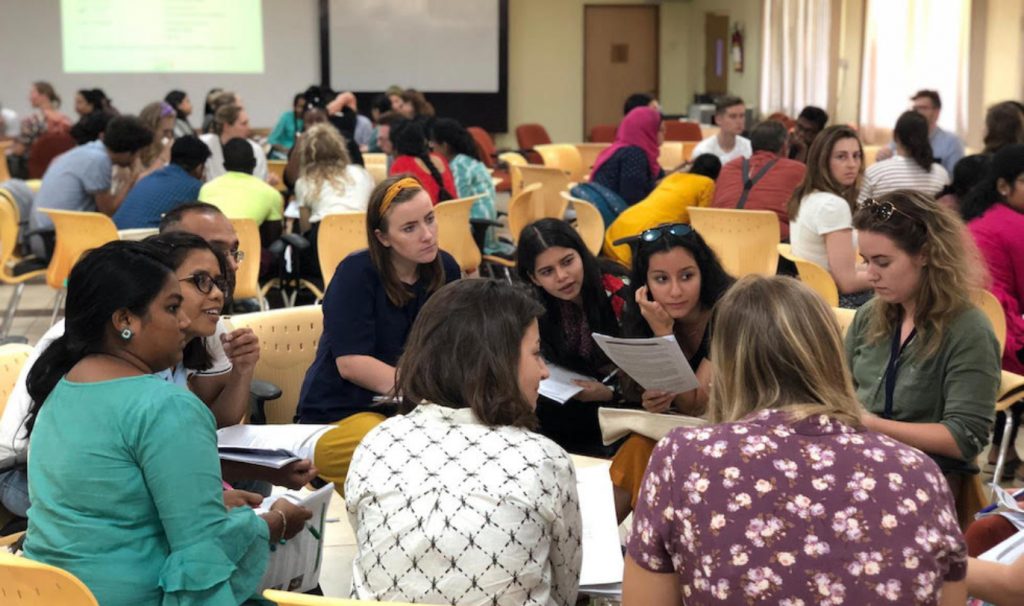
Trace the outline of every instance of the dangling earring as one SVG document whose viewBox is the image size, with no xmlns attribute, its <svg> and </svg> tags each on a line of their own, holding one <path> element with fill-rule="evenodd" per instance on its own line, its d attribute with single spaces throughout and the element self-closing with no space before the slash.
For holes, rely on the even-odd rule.
<svg viewBox="0 0 1024 606">
<path fill-rule="evenodd" d="M 133 335 L 133 331 L 129 327 L 125 327 L 120 334 L 121 338 L 127 341 L 131 339 Z"/>
</svg>

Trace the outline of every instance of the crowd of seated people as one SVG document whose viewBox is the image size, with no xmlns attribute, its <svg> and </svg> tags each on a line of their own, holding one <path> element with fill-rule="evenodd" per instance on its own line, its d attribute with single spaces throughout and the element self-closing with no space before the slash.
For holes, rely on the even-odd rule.
<svg viewBox="0 0 1024 606">
<path fill-rule="evenodd" d="M 495 221 L 501 200 L 466 125 L 438 113 L 422 92 L 394 87 L 361 110 L 354 94 L 315 87 L 295 94 L 265 144 L 255 139 L 243 98 L 233 91 L 211 90 L 201 125 L 192 126 L 189 95 L 175 90 L 135 114 L 117 114 L 103 90 L 83 88 L 74 99 L 80 121 L 72 128 L 52 87 L 39 81 L 13 167 L 44 133 L 77 133 L 84 141 L 52 160 L 27 208 L 36 254 L 46 259 L 55 244 L 44 209 L 89 210 L 111 215 L 118 228 L 159 228 L 160 234 L 139 242 L 114 242 L 85 253 L 68 278 L 66 316 L 38 340 L 0 419 L 0 506 L 26 521 L 24 554 L 75 573 L 103 604 L 240 604 L 257 595 L 270 549 L 298 533 L 312 512 L 283 501 L 261 516 L 251 511 L 270 487 L 335 482 L 356 537 L 351 596 L 362 599 L 433 603 L 576 604 L 579 592 L 583 528 L 572 454 L 608 459 L 616 517 L 628 523 L 623 604 L 735 602 L 964 604 L 968 595 L 1000 604 L 1024 600 L 1024 564 L 981 563 L 965 537 L 977 508 L 970 499 L 981 453 L 1002 435 L 993 423 L 1002 370 L 1024 375 L 1024 192 L 1024 110 L 1014 101 L 988 109 L 984 152 L 964 157 L 962 142 L 937 126 L 941 102 L 935 91 L 919 91 L 894 127 L 892 151 L 868 168 L 860 133 L 815 107 L 803 108 L 791 129 L 771 119 L 747 127 L 744 101 L 727 95 L 716 104 L 717 133 L 700 142 L 683 166 L 666 169 L 658 162 L 664 124 L 656 98 L 631 96 L 614 141 L 597 159 L 588 180 L 620 198 L 596 256 L 568 218 L 533 220 L 516 236 L 514 282 L 469 277 L 439 244 L 438 203 L 479 194 L 471 216 Z M 242 255 L 231 219 L 253 219 L 266 247 L 284 234 L 292 199 L 296 231 L 313 244 L 297 258 L 315 270 L 320 222 L 334 213 L 364 212 L 367 247 L 343 258 L 324 288 L 322 334 L 299 394 L 294 422 L 314 437 L 313 454 L 278 471 L 218 462 L 215 431 L 244 419 L 261 349 L 255 333 L 224 322 L 240 263 L 260 263 Z M 707 239 L 690 225 L 689 208 L 772 211 L 795 256 L 818 264 L 834 279 L 842 306 L 857 309 L 845 334 L 825 301 L 792 276 L 731 276 Z M 672 339 L 694 372 L 697 387 L 682 394 L 649 389 L 613 364 L 591 335 Z M 699 418 L 700 426 L 675 429 L 659 441 L 637 430 L 606 445 L 598 413 L 601 406 Z M 578 393 L 562 404 L 539 393 L 551 365 L 581 374 Z M 991 290 L 1005 311 L 1005 347 L 975 300 L 977 289 Z M 363 153 L 385 153 L 388 173 L 378 184 L 364 166 Z M 511 250 L 492 226 L 482 242 L 485 254 Z M 1015 531 L 985 518 L 989 545 Z M 1011 448 L 1009 477 L 1022 467 Z"/>
</svg>

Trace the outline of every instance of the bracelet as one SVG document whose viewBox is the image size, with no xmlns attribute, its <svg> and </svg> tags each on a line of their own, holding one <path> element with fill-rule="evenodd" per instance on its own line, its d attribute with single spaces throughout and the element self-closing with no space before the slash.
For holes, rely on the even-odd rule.
<svg viewBox="0 0 1024 606">
<path fill-rule="evenodd" d="M 279 539 L 275 542 L 282 545 L 286 543 L 287 521 L 285 514 L 279 510 L 271 510 L 271 511 L 280 515 L 282 520 L 282 530 Z M 276 548 L 272 543 L 271 548 L 272 551 L 276 549 Z"/>
</svg>

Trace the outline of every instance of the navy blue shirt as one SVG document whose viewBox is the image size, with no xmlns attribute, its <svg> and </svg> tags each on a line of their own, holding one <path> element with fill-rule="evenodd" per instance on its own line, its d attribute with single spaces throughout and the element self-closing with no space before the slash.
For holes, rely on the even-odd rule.
<svg viewBox="0 0 1024 606">
<path fill-rule="evenodd" d="M 176 164 L 170 164 L 145 177 L 133 186 L 112 218 L 118 229 L 157 228 L 163 215 L 183 204 L 197 200 L 202 183 Z"/>
<path fill-rule="evenodd" d="M 597 183 L 617 193 L 628 205 L 632 205 L 646 198 L 654 188 L 657 180 L 664 174 L 660 169 L 658 175 L 652 176 L 648 157 L 640 147 L 634 146 L 627 146 L 618 150 L 599 167 L 598 171 L 591 175 L 591 182 Z"/>
<path fill-rule="evenodd" d="M 336 422 L 356 413 L 369 411 L 375 393 L 342 378 L 338 371 L 336 358 L 347 355 L 367 355 L 393 366 L 397 364 L 414 320 L 429 297 L 426 281 L 422 279 L 409 288 L 414 292 L 414 299 L 403 307 L 395 307 L 388 298 L 379 274 L 371 262 L 368 250 L 361 250 L 346 257 L 339 265 L 328 287 L 323 301 L 324 327 L 315 358 L 305 377 L 300 394 L 297 415 L 299 422 L 316 424 Z M 461 277 L 460 267 L 449 253 L 440 250 L 446 284 Z"/>
</svg>

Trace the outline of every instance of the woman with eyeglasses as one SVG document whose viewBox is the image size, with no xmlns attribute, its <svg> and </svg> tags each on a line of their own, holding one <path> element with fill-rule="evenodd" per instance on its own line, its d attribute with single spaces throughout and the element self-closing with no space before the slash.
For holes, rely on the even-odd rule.
<svg viewBox="0 0 1024 606">
<path fill-rule="evenodd" d="M 72 270 L 68 280 L 66 331 L 37 358 L 28 374 L 27 387 L 32 403 L 25 426 L 33 444 L 28 473 L 33 505 L 24 547 L 26 557 L 60 567 L 78 577 L 104 606 L 174 604 L 237 605 L 254 596 L 264 573 L 270 547 L 299 533 L 312 513 L 280 499 L 261 517 L 247 507 L 225 508 L 213 415 L 196 396 L 154 375 L 179 363 L 190 323 L 183 310 L 182 280 L 162 259 L 163 251 L 147 243 L 116 241 L 86 253 Z"/>
<path fill-rule="evenodd" d="M 974 460 L 988 442 L 1001 375 L 1002 353 L 987 317 L 972 302 L 972 289 L 981 286 L 978 256 L 966 237 L 963 224 L 953 213 L 922 194 L 904 190 L 867 201 L 855 214 L 853 224 L 860 234 L 860 250 L 875 297 L 859 309 L 846 337 L 846 351 L 858 400 L 866 407 L 861 419 L 866 427 L 924 451 L 938 463 L 958 504 L 961 523 L 973 518 L 961 496 L 978 470 Z"/>
<path fill-rule="evenodd" d="M 621 336 L 620 319 L 627 295 L 627 286 L 623 278 L 604 267 L 590 252 L 575 229 L 563 220 L 548 218 L 534 222 L 523 229 L 519 237 L 516 262 L 518 273 L 523 282 L 532 284 L 537 297 L 546 309 L 539 321 L 542 351 L 548 362 L 594 379 L 576 383 L 583 390 L 563 405 L 540 395 L 536 409 L 541 432 L 571 452 L 596 456 L 606 456 L 611 454 L 603 444 L 597 413 L 598 406 L 619 400 L 617 377 L 612 375 L 615 368 L 591 337 L 594 332 L 612 336 Z"/>
<path fill-rule="evenodd" d="M 790 239 L 793 255 L 815 262 L 830 272 L 840 293 L 840 306 L 856 308 L 870 297 L 870 287 L 866 273 L 858 267 L 856 254 L 857 246 L 856 235 L 852 226 L 852 215 L 855 210 L 859 184 L 864 171 L 862 146 L 856 132 L 846 125 L 834 125 L 823 130 L 812 143 L 807 158 L 807 169 L 804 179 L 794 192 L 787 208 L 790 224 Z"/>
<path fill-rule="evenodd" d="M 700 387 L 689 392 L 676 394 L 644 389 L 627 380 L 624 389 L 628 401 L 638 400 L 645 410 L 655 413 L 676 413 L 691 416 L 704 416 L 708 400 L 708 391 L 713 374 L 709 353 L 712 309 L 734 281 L 724 270 L 715 254 L 698 233 L 686 224 L 672 224 L 649 229 L 640 234 L 636 247 L 631 278 L 634 296 L 628 300 L 623 316 L 623 335 L 629 337 L 674 337 L 697 377 Z M 625 442 L 616 455 L 611 468 L 616 500 L 616 508 L 621 520 L 636 503 L 642 477 L 654 444 L 654 440 L 634 434 Z"/>
</svg>

